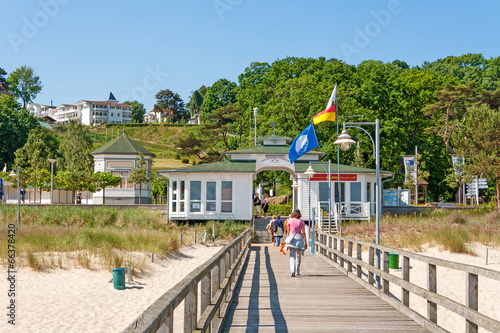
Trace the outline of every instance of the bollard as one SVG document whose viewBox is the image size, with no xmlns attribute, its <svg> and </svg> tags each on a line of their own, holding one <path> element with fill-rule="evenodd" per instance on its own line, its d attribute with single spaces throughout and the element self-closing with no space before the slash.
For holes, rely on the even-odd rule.
<svg viewBox="0 0 500 333">
<path fill-rule="evenodd" d="M 488 265 L 488 248 L 486 248 L 486 254 L 485 258 L 486 256 L 485 261 L 486 265 Z"/>
<path fill-rule="evenodd" d="M 197 240 L 197 231 L 195 228 L 194 233 L 194 244 L 196 244 Z"/>
<path fill-rule="evenodd" d="M 131 273 L 130 264 L 127 264 L 127 272 L 128 282 L 130 285 L 131 281 Z"/>
<path fill-rule="evenodd" d="M 154 262 L 154 253 L 151 253 L 151 262 Z"/>
<path fill-rule="evenodd" d="M 203 233 L 203 243 L 207 244 L 206 243 L 206 240 L 207 230 L 205 229 Z"/>
<path fill-rule="evenodd" d="M 183 235 L 181 232 L 180 237 L 180 245 L 182 246 L 183 239 Z"/>
</svg>

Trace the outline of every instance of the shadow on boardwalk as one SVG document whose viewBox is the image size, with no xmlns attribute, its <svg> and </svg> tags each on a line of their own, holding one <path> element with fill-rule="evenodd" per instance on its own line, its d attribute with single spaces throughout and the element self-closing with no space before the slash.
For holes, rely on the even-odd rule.
<svg viewBox="0 0 500 333">
<path fill-rule="evenodd" d="M 253 245 L 249 257 L 243 268 L 243 277 L 237 287 L 235 298 L 223 328 L 223 332 L 427 332 L 426 330 L 321 259 L 307 251 L 302 259 L 301 275 L 291 278 L 289 270 L 289 257 L 281 254 L 277 247 L 264 245 Z"/>
</svg>

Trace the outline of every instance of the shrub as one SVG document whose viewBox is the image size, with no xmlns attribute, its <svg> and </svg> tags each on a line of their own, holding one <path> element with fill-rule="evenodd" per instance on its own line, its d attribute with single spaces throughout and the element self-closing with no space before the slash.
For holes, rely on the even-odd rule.
<svg viewBox="0 0 500 333">
<path fill-rule="evenodd" d="M 180 160 L 181 158 L 180 154 L 176 154 L 175 157 L 175 159 Z"/>
<path fill-rule="evenodd" d="M 187 164 L 189 163 L 189 159 L 187 158 L 183 158 L 182 157 L 181 162 Z"/>
<path fill-rule="evenodd" d="M 280 215 L 285 218 L 292 213 L 292 205 L 270 205 L 269 208 L 268 215 L 272 216 L 275 215 Z"/>
<path fill-rule="evenodd" d="M 467 218 L 464 214 L 456 212 L 455 212 L 447 216 L 448 223 L 449 222 L 454 224 L 458 224 L 463 225 L 467 223 Z"/>
</svg>

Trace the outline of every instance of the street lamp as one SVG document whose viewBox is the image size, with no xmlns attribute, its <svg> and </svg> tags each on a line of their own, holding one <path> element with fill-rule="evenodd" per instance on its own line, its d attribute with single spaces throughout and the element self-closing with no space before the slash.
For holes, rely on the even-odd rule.
<svg viewBox="0 0 500 333">
<path fill-rule="evenodd" d="M 256 108 L 253 108 L 254 112 L 254 130 L 255 128 L 254 135 L 254 146 L 256 146 L 256 133 L 257 121 L 257 117 L 258 107 L 254 107 Z"/>
<path fill-rule="evenodd" d="M 331 195 L 331 160 L 329 160 L 328 163 L 328 170 L 326 169 L 324 165 L 320 164 L 323 162 L 318 161 L 314 164 L 322 167 L 324 171 L 328 173 L 328 192 L 329 190 L 328 199 L 328 219 L 329 225 L 328 230 L 331 235 L 331 212 L 332 208 Z M 314 163 L 314 161 L 313 160 L 310 164 Z"/>
<path fill-rule="evenodd" d="M 48 160 L 51 164 L 51 190 L 50 203 L 53 204 L 53 169 L 54 163 L 58 160 L 54 159 L 48 159 Z"/>
<path fill-rule="evenodd" d="M 310 199 L 311 191 L 310 185 L 311 185 L 310 181 L 311 177 L 315 174 L 315 172 L 311 165 L 311 163 L 310 161 L 309 167 L 306 169 L 305 174 L 307 176 L 308 180 L 309 201 L 308 213 L 308 217 L 311 222 L 310 223 L 310 224 L 312 228 L 312 234 L 314 238 L 314 221 L 311 218 L 311 197 Z M 312 243 L 311 250 L 312 248 L 312 253 L 314 253 L 314 239 L 313 237 L 312 239 Z"/>
<path fill-rule="evenodd" d="M 292 200 L 293 209 L 291 210 L 295 210 L 296 208 L 296 191 L 299 186 L 296 179 L 293 179 L 292 186 L 291 184 L 292 190 Z"/>
<path fill-rule="evenodd" d="M 17 194 L 18 201 L 17 210 L 17 224 L 20 225 L 20 171 L 19 166 L 17 166 L 17 184 L 18 182 L 17 189 L 18 193 Z M 15 177 L 16 175 L 12 169 L 10 176 L 13 177 Z"/>
<path fill-rule="evenodd" d="M 379 119 L 376 119 L 375 122 L 343 122 L 343 129 L 342 133 L 339 138 L 333 143 L 339 145 L 339 148 L 345 151 L 349 149 L 351 145 L 355 143 L 351 138 L 347 132 L 346 127 L 352 128 L 356 128 L 364 131 L 368 134 L 371 140 L 374 147 L 375 153 L 376 175 L 376 244 L 379 245 L 380 243 L 380 189 L 379 185 L 380 183 L 380 137 L 379 139 L 380 131 L 380 126 Z M 358 126 L 361 125 L 375 125 L 375 143 L 371 135 L 363 128 Z M 377 258 L 376 267 L 380 270 L 380 251 L 381 250 L 377 249 Z M 380 287 L 380 278 L 381 277 L 377 276 L 377 286 Z"/>
</svg>

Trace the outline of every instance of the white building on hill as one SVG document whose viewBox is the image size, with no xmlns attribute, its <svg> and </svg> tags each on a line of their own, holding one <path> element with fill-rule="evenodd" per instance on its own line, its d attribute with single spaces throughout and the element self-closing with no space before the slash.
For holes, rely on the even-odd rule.
<svg viewBox="0 0 500 333">
<path fill-rule="evenodd" d="M 105 123 L 132 123 L 132 106 L 119 103 L 111 92 L 108 96 L 107 100 L 101 101 L 81 100 L 75 104 L 62 104 L 56 107 L 32 103 L 27 104 L 27 109 L 34 115 L 38 117 L 48 117 L 52 118 L 58 123 L 66 123 L 72 120 L 76 120 L 85 125 L 99 125 Z"/>
</svg>

